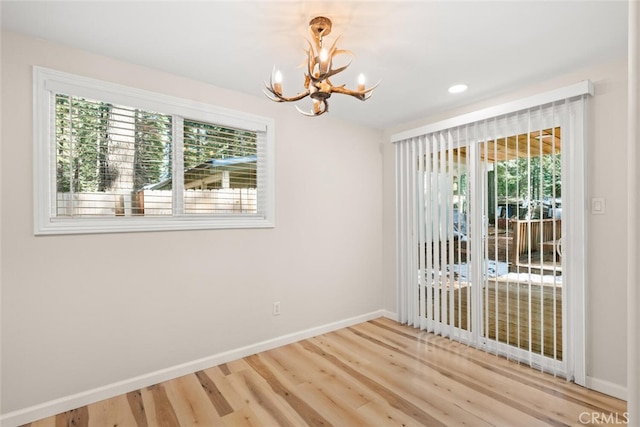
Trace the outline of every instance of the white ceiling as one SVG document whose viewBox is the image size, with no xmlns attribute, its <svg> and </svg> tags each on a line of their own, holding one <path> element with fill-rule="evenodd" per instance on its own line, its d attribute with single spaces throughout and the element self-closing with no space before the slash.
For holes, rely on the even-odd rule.
<svg viewBox="0 0 640 427">
<path fill-rule="evenodd" d="M 263 97 L 263 81 L 268 80 L 274 65 L 283 71 L 285 96 L 302 91 L 304 51 L 309 19 L 319 15 L 328 17 L 334 22 L 329 41 L 341 35 L 338 47 L 353 51 L 355 57 L 349 69 L 333 78 L 334 84 L 345 83 L 354 89 L 357 74 L 364 71 L 370 84 L 382 80 L 372 98 L 364 103 L 348 96 L 334 94 L 329 101 L 331 115 L 377 128 L 386 128 L 532 84 L 596 64 L 625 59 L 627 52 L 627 1 L 423 1 L 347 1 L 335 2 L 313 1 L 211 1 L 207 2 L 165 1 L 116 2 L 112 1 L 61 2 L 6 1 L 1 2 L 2 27 L 127 61 L 166 71 L 257 96 Z M 452 96 L 447 91 L 448 86 L 460 82 L 469 84 L 469 91 Z M 295 108 L 284 104 L 280 108 Z"/>
</svg>

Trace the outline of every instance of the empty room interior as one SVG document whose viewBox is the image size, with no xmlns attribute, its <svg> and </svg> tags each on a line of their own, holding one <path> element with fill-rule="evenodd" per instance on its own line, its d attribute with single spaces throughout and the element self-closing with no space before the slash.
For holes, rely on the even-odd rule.
<svg viewBox="0 0 640 427">
<path fill-rule="evenodd" d="M 1 35 L 0 424 L 4 427 L 117 426 L 386 425 L 640 425 L 638 315 L 637 189 L 639 8 L 635 1 L 208 1 L 0 1 Z"/>
</svg>

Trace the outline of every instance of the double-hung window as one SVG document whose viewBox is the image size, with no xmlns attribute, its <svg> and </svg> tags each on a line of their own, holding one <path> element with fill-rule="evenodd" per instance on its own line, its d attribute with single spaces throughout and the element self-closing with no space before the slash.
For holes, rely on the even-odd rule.
<svg viewBox="0 0 640 427">
<path fill-rule="evenodd" d="M 36 67 L 34 73 L 34 234 L 57 234 L 194 229 L 272 227 L 274 223 L 273 120 L 210 105 Z"/>
</svg>

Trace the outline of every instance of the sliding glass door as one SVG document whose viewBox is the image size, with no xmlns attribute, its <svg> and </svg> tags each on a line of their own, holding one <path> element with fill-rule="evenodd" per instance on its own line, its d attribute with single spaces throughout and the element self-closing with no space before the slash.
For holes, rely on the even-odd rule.
<svg viewBox="0 0 640 427">
<path fill-rule="evenodd" d="M 479 142 L 478 155 L 483 223 L 482 246 L 482 336 L 490 346 L 532 361 L 559 369 L 563 354 L 562 219 L 562 132 L 560 127 L 531 130 L 518 134 Z M 545 364 L 540 357 L 550 359 Z"/>
<path fill-rule="evenodd" d="M 583 326 L 583 298 L 581 237 L 575 232 L 583 229 L 583 213 L 577 211 L 584 193 L 581 175 L 583 101 L 562 101 L 421 134 L 396 142 L 398 229 L 399 316 L 401 321 L 574 379 L 576 367 L 583 371 L 580 331 Z M 568 337 L 569 324 L 579 335 Z M 566 357 L 568 352 L 575 353 L 569 362 Z"/>
</svg>

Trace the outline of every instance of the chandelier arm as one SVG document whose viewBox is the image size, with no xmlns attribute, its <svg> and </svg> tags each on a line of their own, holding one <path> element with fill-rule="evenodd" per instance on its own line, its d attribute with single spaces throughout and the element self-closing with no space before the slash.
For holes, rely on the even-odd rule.
<svg viewBox="0 0 640 427">
<path fill-rule="evenodd" d="M 331 58 L 332 58 L 337 48 L 337 43 L 341 36 L 338 36 L 333 42 L 331 46 L 328 51 L 330 59 Z"/>
<path fill-rule="evenodd" d="M 374 89 L 380 84 L 380 80 L 377 84 L 365 90 L 361 91 L 357 91 L 348 89 L 344 87 L 344 85 L 336 87 L 332 87 L 332 92 L 335 93 L 343 94 L 352 96 L 364 101 L 370 98 L 372 94 Z"/>
<path fill-rule="evenodd" d="M 306 43 L 307 41 L 308 49 L 304 51 L 306 52 L 308 59 L 307 63 L 312 70 L 314 65 L 315 67 L 315 61 L 316 53 L 313 47 L 309 41 L 309 40 L 305 39 Z"/>
<path fill-rule="evenodd" d="M 329 57 L 330 59 L 330 64 L 332 64 L 335 57 L 339 55 L 347 55 L 349 56 L 349 60 L 347 65 L 351 64 L 352 61 L 355 56 L 352 51 L 341 49 L 340 49 L 331 53 Z"/>
<path fill-rule="evenodd" d="M 352 57 L 356 56 L 355 55 L 352 51 L 344 49 L 338 49 L 333 52 L 333 56 L 339 55 L 346 54 L 350 55 Z"/>
<path fill-rule="evenodd" d="M 354 55 L 353 53 L 347 50 L 334 50 L 329 55 L 329 59 L 327 60 L 329 64 L 327 72 L 323 74 L 319 74 L 314 80 L 317 82 L 325 79 L 339 73 L 343 71 L 348 67 L 349 67 L 353 59 Z M 349 61 L 343 66 L 333 70 L 333 60 L 335 56 L 340 54 L 346 54 L 350 55 Z"/>
<path fill-rule="evenodd" d="M 301 109 L 296 105 L 297 106 L 295 106 L 299 113 L 300 113 L 306 116 L 311 117 L 315 116 L 315 114 L 304 111 Z"/>
<path fill-rule="evenodd" d="M 314 115 L 318 116 L 323 114 L 328 111 L 328 102 L 326 98 L 325 98 L 318 100 L 318 106 L 314 105 Z"/>
<path fill-rule="evenodd" d="M 361 92 L 371 95 L 373 90 L 377 88 L 381 82 L 381 80 L 379 80 L 376 84 L 367 89 Z"/>
<path fill-rule="evenodd" d="M 308 62 L 308 68 L 306 76 L 308 76 L 310 80 L 314 81 L 317 79 L 314 77 L 313 70 L 314 66 L 311 64 L 315 62 L 313 60 L 312 62 L 311 56 Z"/>
<path fill-rule="evenodd" d="M 313 71 L 315 67 L 316 63 L 316 56 L 311 44 L 308 40 L 306 40 L 308 45 L 309 45 L 309 49 L 306 51 L 308 58 L 307 62 L 307 66 L 308 70 L 307 71 L 308 75 L 312 80 L 314 79 L 313 75 Z"/>
<path fill-rule="evenodd" d="M 341 87 L 333 87 L 332 89 L 332 93 L 337 93 L 352 96 L 361 100 L 365 100 L 366 99 L 366 95 L 364 92 L 356 91 L 344 88 L 345 87 L 339 86 Z"/>
<path fill-rule="evenodd" d="M 334 69 L 330 68 L 328 72 L 318 77 L 317 80 L 323 80 L 335 75 L 343 71 L 347 68 L 348 68 L 351 63 L 350 59 L 349 62 L 345 65 L 336 69 Z"/>
<path fill-rule="evenodd" d="M 320 107 L 314 108 L 311 112 L 307 112 L 303 110 L 296 105 L 296 109 L 302 114 L 309 117 L 314 117 L 319 116 L 323 114 L 328 111 L 328 102 L 324 99 L 318 101 L 322 106 L 324 108 L 318 108 Z"/>
<path fill-rule="evenodd" d="M 272 93 L 271 91 L 263 90 L 263 93 L 271 100 L 275 102 L 284 102 L 271 94 Z"/>
<path fill-rule="evenodd" d="M 292 102 L 300 100 L 304 98 L 310 94 L 310 90 L 307 89 L 306 91 L 291 97 L 286 97 L 277 93 L 274 88 L 265 82 L 264 83 L 267 90 L 268 91 L 264 91 L 265 95 L 275 102 Z"/>
<path fill-rule="evenodd" d="M 336 56 L 345 54 L 351 56 L 346 66 L 341 69 L 345 69 L 352 61 L 355 55 L 351 51 L 343 49 L 338 49 L 336 45 L 338 40 L 341 37 L 339 36 L 334 42 L 328 52 L 329 71 L 332 69 L 333 61 Z"/>
<path fill-rule="evenodd" d="M 313 117 L 321 114 L 323 113 L 315 114 L 311 112 L 307 112 L 300 109 L 297 105 L 295 106 L 299 113 L 300 113 L 306 116 L 311 117 Z"/>
</svg>

